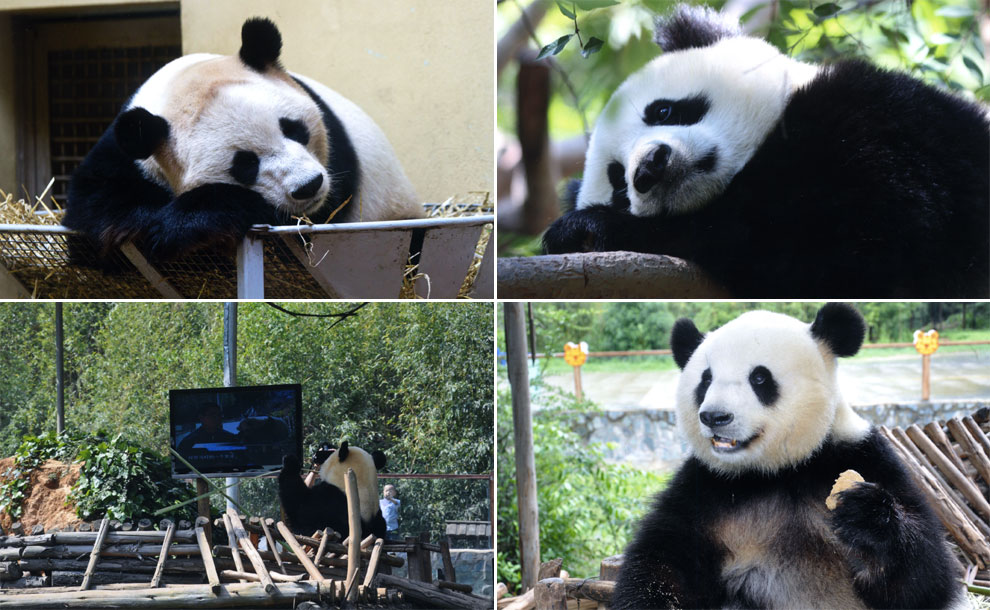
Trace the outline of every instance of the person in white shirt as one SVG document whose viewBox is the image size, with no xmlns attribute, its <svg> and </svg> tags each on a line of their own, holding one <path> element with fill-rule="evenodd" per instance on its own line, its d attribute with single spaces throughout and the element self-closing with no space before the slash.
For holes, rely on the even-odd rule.
<svg viewBox="0 0 990 610">
<path fill-rule="evenodd" d="M 397 490 L 392 484 L 388 484 L 384 487 L 383 496 L 380 500 L 380 508 L 386 523 L 386 539 L 395 539 L 398 531 L 398 513 L 401 502 L 397 497 Z"/>
</svg>

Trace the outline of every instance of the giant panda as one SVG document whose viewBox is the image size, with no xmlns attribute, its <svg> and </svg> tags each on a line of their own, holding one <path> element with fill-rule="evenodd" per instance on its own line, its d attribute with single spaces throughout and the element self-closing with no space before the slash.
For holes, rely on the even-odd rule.
<svg viewBox="0 0 990 610">
<path fill-rule="evenodd" d="M 695 262 L 737 297 L 921 297 L 986 298 L 990 293 L 990 122 L 985 108 L 896 72 L 883 70 L 856 59 L 815 66 L 786 57 L 765 41 L 746 36 L 711 9 L 682 6 L 657 23 L 656 40 L 664 52 L 630 77 L 616 90 L 598 118 L 590 140 L 581 182 L 572 183 L 564 197 L 572 207 L 545 232 L 543 242 L 546 253 L 624 250 L 671 255 Z"/>
<path fill-rule="evenodd" d="M 961 603 L 962 587 L 955 581 L 959 567 L 947 549 L 941 525 L 882 435 L 856 414 L 840 393 L 836 380 L 837 358 L 856 354 L 863 340 L 866 324 L 853 306 L 831 303 L 822 307 L 811 325 L 778 313 L 752 311 L 703 336 L 690 319 L 678 319 L 670 335 L 673 357 L 681 372 L 676 392 L 677 423 L 691 453 L 642 522 L 624 557 L 610 608 L 945 608 Z M 866 481 L 838 494 L 838 506 L 830 511 L 825 504 L 836 478 L 846 470 L 856 470 Z"/>
<path fill-rule="evenodd" d="M 127 240 L 138 239 L 152 259 L 166 259 L 203 247 L 229 247 L 237 243 L 253 224 L 284 224 L 304 215 L 316 223 L 389 220 L 421 217 L 424 212 L 386 137 L 368 115 L 350 101 L 313 79 L 287 72 L 278 61 L 283 40 L 276 26 L 265 18 L 252 18 L 243 23 L 239 55 L 189 54 L 166 64 L 142 85 L 72 175 L 63 225 L 82 232 L 103 257 Z M 78 245 L 72 255 L 80 259 Z"/>
<path fill-rule="evenodd" d="M 300 461 L 296 455 L 286 455 L 283 459 L 283 467 L 278 477 L 279 497 L 289 528 L 297 534 L 309 535 L 316 531 L 329 527 L 343 536 L 350 535 L 345 487 L 346 470 L 352 469 L 356 476 L 360 504 L 362 539 L 370 534 L 384 539 L 386 535 L 386 523 L 379 507 L 378 469 L 383 468 L 387 460 L 385 454 L 379 451 L 371 453 L 356 447 L 349 447 L 347 441 L 343 441 L 338 449 L 332 452 L 319 468 L 319 480 L 311 487 L 307 487 L 300 476 Z"/>
</svg>

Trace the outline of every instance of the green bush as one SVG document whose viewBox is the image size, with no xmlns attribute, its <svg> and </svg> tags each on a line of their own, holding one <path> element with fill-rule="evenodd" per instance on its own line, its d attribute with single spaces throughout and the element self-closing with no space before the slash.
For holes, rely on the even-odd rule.
<svg viewBox="0 0 990 610">
<path fill-rule="evenodd" d="M 539 397 L 541 409 L 533 412 L 533 431 L 540 527 L 540 545 L 542 560 L 562 558 L 564 568 L 575 577 L 597 576 L 601 559 L 621 552 L 628 543 L 635 524 L 648 507 L 648 500 L 663 487 L 666 477 L 621 465 L 607 464 L 599 447 L 586 445 L 567 423 L 566 412 L 579 408 L 588 410 L 588 403 L 578 403 L 573 397 L 536 382 L 531 387 L 531 392 Z M 518 513 L 511 398 L 506 388 L 499 395 L 498 452 L 498 580 L 515 589 L 520 581 Z"/>
</svg>

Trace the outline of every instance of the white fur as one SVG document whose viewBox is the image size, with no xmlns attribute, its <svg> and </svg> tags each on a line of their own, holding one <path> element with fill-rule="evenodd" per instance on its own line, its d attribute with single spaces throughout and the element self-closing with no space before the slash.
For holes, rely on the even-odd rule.
<svg viewBox="0 0 990 610">
<path fill-rule="evenodd" d="M 857 415 L 843 398 L 837 384 L 836 358 L 827 348 L 812 337 L 809 325 L 785 315 L 763 311 L 746 313 L 707 335 L 686 364 L 680 378 L 677 393 L 678 428 L 693 448 L 693 454 L 715 471 L 731 473 L 753 470 L 772 472 L 801 462 L 816 450 L 830 433 L 837 440 L 857 441 L 867 436 L 869 424 Z M 731 423 L 718 431 L 718 436 L 743 440 L 759 435 L 748 447 L 731 453 L 717 453 L 712 446 L 713 431 L 700 421 L 694 393 L 704 371 L 711 368 L 712 380 L 700 408 L 730 412 L 735 417 Z M 779 396 L 772 406 L 763 406 L 747 381 L 751 371 L 760 364 L 768 369 L 777 383 Z"/>
<path fill-rule="evenodd" d="M 171 128 L 167 152 L 182 163 L 182 172 L 171 171 L 160 152 L 138 163 L 147 176 L 178 194 L 208 183 L 238 184 L 229 173 L 235 151 L 243 150 L 257 153 L 260 161 L 257 181 L 251 188 L 272 204 L 295 216 L 314 212 L 321 204 L 334 184 L 325 167 L 327 144 L 332 151 L 334 143 L 328 142 L 319 107 L 304 90 L 268 73 L 258 73 L 223 55 L 191 54 L 172 61 L 149 78 L 131 100 L 126 109 L 141 107 L 168 120 Z M 349 218 L 353 220 L 390 220 L 423 216 L 423 210 L 387 138 L 367 114 L 350 101 L 310 78 L 294 75 L 308 85 L 339 118 L 354 146 L 361 173 L 359 193 L 348 205 L 357 210 Z M 215 96 L 204 105 L 181 103 L 190 96 L 179 93 L 189 80 L 199 78 L 197 87 L 202 88 L 203 79 L 195 74 L 211 67 L 225 61 L 231 81 L 218 87 Z M 278 123 L 282 117 L 303 121 L 312 135 L 307 146 L 284 137 Z M 289 195 L 318 175 L 323 175 L 323 185 L 313 197 L 299 201 Z"/>
<path fill-rule="evenodd" d="M 336 451 L 322 464 L 319 470 L 319 475 L 322 480 L 335 486 L 342 490 L 346 490 L 345 481 L 347 469 L 353 470 L 356 476 L 360 502 L 361 519 L 369 522 L 379 509 L 377 470 L 372 456 L 361 448 L 349 447 L 347 457 L 341 462 Z"/>
<path fill-rule="evenodd" d="M 787 58 L 763 40 L 747 37 L 731 37 L 708 47 L 687 49 L 663 54 L 632 75 L 617 89 L 599 117 L 589 145 L 582 183 L 577 202 L 578 208 L 611 201 L 612 187 L 607 176 L 607 168 L 614 160 L 624 164 L 631 213 L 642 216 L 662 213 L 683 213 L 698 209 L 723 191 L 731 180 L 748 162 L 782 114 L 791 94 L 814 77 L 819 68 Z M 644 109 L 655 99 L 683 99 L 701 94 L 709 100 L 710 108 L 700 122 L 689 126 L 650 126 L 643 122 Z M 672 148 L 670 167 L 685 174 L 669 191 L 659 186 L 642 195 L 633 186 L 633 176 L 642 158 L 663 142 Z M 693 170 L 694 163 L 713 149 L 717 149 L 717 162 L 713 172 L 703 173 Z"/>
</svg>

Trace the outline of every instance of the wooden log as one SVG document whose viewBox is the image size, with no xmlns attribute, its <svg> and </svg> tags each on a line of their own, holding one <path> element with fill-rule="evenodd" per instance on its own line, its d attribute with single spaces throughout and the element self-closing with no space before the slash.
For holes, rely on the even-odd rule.
<svg viewBox="0 0 990 610">
<path fill-rule="evenodd" d="M 928 422 L 922 429 L 927 436 L 953 465 L 961 472 L 965 472 L 965 467 L 957 454 L 953 451 L 951 443 L 941 426 L 935 422 Z"/>
<path fill-rule="evenodd" d="M 504 583 L 500 582 L 496 586 L 496 593 L 495 595 L 496 599 L 500 599 L 508 595 L 508 588 Z"/>
<path fill-rule="evenodd" d="M 19 580 L 23 575 L 23 571 L 18 562 L 10 561 L 6 561 L 4 562 L 0 562 L 0 582 Z"/>
<path fill-rule="evenodd" d="M 446 580 L 452 582 L 456 582 L 456 577 L 455 570 L 450 553 L 449 542 L 443 539 L 440 543 L 440 553 L 444 569 Z"/>
<path fill-rule="evenodd" d="M 277 590 L 267 569 L 257 550 L 254 546 L 247 531 L 243 528 L 243 523 L 237 514 L 229 510 L 228 515 L 230 521 L 233 527 L 233 534 L 240 546 L 247 556 L 267 593 L 272 593 Z"/>
<path fill-rule="evenodd" d="M 563 581 L 567 596 L 576 599 L 585 599 L 607 604 L 611 603 L 611 599 L 614 591 L 615 583 L 612 581 L 603 581 L 595 579 L 564 578 Z"/>
<path fill-rule="evenodd" d="M 91 587 L 102 585 L 122 583 L 135 583 L 147 585 L 148 581 L 148 574 L 111 571 L 100 569 L 93 572 L 89 582 Z M 51 586 L 70 586 L 79 587 L 84 580 L 84 572 L 56 570 L 51 572 Z M 167 584 L 202 584 L 202 574 L 170 574 L 162 576 L 162 581 Z"/>
<path fill-rule="evenodd" d="M 93 546 L 85 545 L 57 545 L 55 546 L 29 546 L 21 549 L 20 557 L 25 559 L 44 558 L 59 558 L 68 559 L 91 553 Z M 160 545 L 137 544 L 129 545 L 114 545 L 104 546 L 100 552 L 100 557 L 157 557 L 161 549 Z M 195 545 L 181 545 L 173 544 L 169 551 L 170 555 L 184 556 L 199 555 L 199 548 Z M 2 560 L 3 550 L 0 550 L 0 560 Z"/>
<path fill-rule="evenodd" d="M 44 526 L 40 524 L 35 524 L 31 529 L 31 535 L 39 535 L 44 534 L 45 530 Z"/>
<path fill-rule="evenodd" d="M 473 589 L 471 585 L 467 584 L 459 583 L 452 581 L 438 579 L 433 581 L 434 586 L 444 589 L 459 591 L 465 593 L 472 593 Z"/>
<path fill-rule="evenodd" d="M 563 560 L 562 558 L 557 558 L 549 561 L 541 563 L 538 572 L 538 580 L 542 580 L 552 578 L 557 578 L 560 576 Z"/>
<path fill-rule="evenodd" d="M 314 562 L 318 566 L 326 550 L 327 544 L 329 541 L 329 536 L 330 528 L 325 528 L 322 533 L 319 546 L 314 557 Z"/>
<path fill-rule="evenodd" d="M 947 427 L 968 457 L 970 463 L 989 486 L 990 484 L 990 458 L 970 432 L 960 418 L 956 417 L 947 422 Z"/>
<path fill-rule="evenodd" d="M 151 519 L 143 518 L 138 521 L 137 526 L 137 531 L 150 531 L 152 526 Z"/>
<path fill-rule="evenodd" d="M 511 258 L 499 258 L 497 263 L 498 295 L 504 298 L 635 298 L 656 298 L 679 299 L 730 297 L 728 291 L 716 284 L 702 269 L 684 260 L 668 256 L 619 251 L 596 253 L 580 253 Z"/>
<path fill-rule="evenodd" d="M 80 590 L 84 591 L 89 588 L 90 579 L 98 563 L 100 557 L 100 553 L 109 529 L 109 520 L 105 517 L 101 522 L 96 542 L 95 542 L 90 555 L 89 564 L 84 574 L 84 577 L 80 586 Z"/>
<path fill-rule="evenodd" d="M 20 536 L 25 534 L 23 523 L 20 521 L 16 521 L 11 524 L 10 531 L 12 534 Z"/>
<path fill-rule="evenodd" d="M 221 590 L 219 578 L 205 530 L 203 527 L 199 526 L 195 529 L 198 545 L 203 562 L 212 595 L 219 595 Z"/>
<path fill-rule="evenodd" d="M 26 572 L 61 570 L 83 572 L 88 562 L 74 559 L 61 559 L 44 558 L 22 560 L 16 563 Z M 146 580 L 153 574 L 157 567 L 157 562 L 148 559 L 112 558 L 103 558 L 100 562 L 100 569 L 106 571 L 115 571 L 145 574 Z M 203 562 L 197 555 L 197 558 L 171 558 L 162 572 L 177 574 L 183 573 L 203 575 Z"/>
<path fill-rule="evenodd" d="M 257 573 L 241 572 L 234 570 L 221 570 L 220 575 L 221 579 L 234 580 L 245 580 L 255 582 L 260 582 L 261 578 Z M 281 582 L 298 582 L 306 579 L 307 574 L 288 575 L 275 572 L 268 573 L 272 579 Z"/>
<path fill-rule="evenodd" d="M 240 558 L 239 546 L 232 532 L 233 527 L 230 521 L 230 515 L 225 512 L 222 516 L 224 527 L 228 537 L 228 544 L 233 549 L 232 556 L 238 572 L 245 572 L 242 559 Z"/>
<path fill-rule="evenodd" d="M 378 566 L 380 560 L 383 543 L 383 539 L 376 539 L 367 568 L 365 578 L 362 584 L 365 587 L 370 587 L 374 576 L 377 572 Z"/>
<path fill-rule="evenodd" d="M 376 585 L 391 589 L 395 589 L 401 592 L 416 605 L 434 608 L 450 608 L 480 610 L 491 610 L 493 603 L 492 599 L 450 591 L 441 590 L 430 583 L 419 582 L 380 573 L 375 577 Z"/>
<path fill-rule="evenodd" d="M 95 543 L 99 532 L 53 532 L 36 536 L 16 536 L 0 537 L 0 547 L 13 547 L 59 545 L 91 545 Z M 106 545 L 123 544 L 130 544 L 145 542 L 160 544 L 164 539 L 166 532 L 111 532 L 106 534 L 105 541 Z M 195 543 L 195 535 L 193 531 L 176 530 L 173 537 L 175 542 Z"/>
<path fill-rule="evenodd" d="M 562 578 L 547 578 L 538 581 L 534 589 L 535 595 L 535 606 L 536 610 L 567 610 L 567 605 L 566 592 Z"/>
<path fill-rule="evenodd" d="M 6 589 L 27 589 L 46 588 L 48 585 L 48 578 L 44 576 L 25 576 L 16 580 L 5 582 L 3 586 Z"/>
<path fill-rule="evenodd" d="M 974 419 L 972 416 L 963 417 L 963 422 L 967 429 L 973 437 L 981 446 L 986 454 L 990 456 L 990 438 L 987 434 Z"/>
<path fill-rule="evenodd" d="M 300 564 L 304 567 L 311 578 L 315 580 L 323 580 L 323 576 L 303 550 L 301 546 L 284 522 L 280 521 L 276 523 L 276 528 L 280 533 Z"/>
<path fill-rule="evenodd" d="M 151 588 L 155 588 L 159 586 L 165 565 L 166 560 L 168 556 L 168 551 L 174 537 L 175 527 L 174 523 L 169 522 L 156 568 L 150 584 Z"/>
<path fill-rule="evenodd" d="M 278 549 L 278 545 L 273 536 L 269 524 L 270 519 L 262 519 L 260 522 L 260 526 L 269 546 L 269 550 L 273 555 L 276 562 L 280 569 L 283 569 L 283 564 L 281 556 Z"/>
<path fill-rule="evenodd" d="M 616 555 L 605 558 L 601 561 L 599 578 L 603 581 L 616 581 L 623 562 L 623 555 Z"/>
<path fill-rule="evenodd" d="M 292 607 L 304 601 L 319 601 L 321 595 L 329 592 L 329 585 L 323 582 L 313 583 L 303 581 L 298 583 L 286 583 L 280 586 L 280 591 L 275 595 L 268 595 L 258 583 L 240 583 L 221 585 L 221 595 L 215 596 L 208 585 L 188 585 L 174 588 L 142 589 L 127 588 L 123 589 L 106 589 L 90 591 L 50 593 L 18 597 L 17 608 L 27 610 L 65 608 L 82 609 L 129 608 L 201 608 Z"/>
<path fill-rule="evenodd" d="M 916 424 L 907 428 L 906 433 L 925 454 L 939 469 L 942 473 L 966 499 L 978 513 L 984 515 L 986 519 L 990 520 L 990 502 L 982 495 L 977 487 L 945 457 Z"/>
<path fill-rule="evenodd" d="M 357 593 L 356 587 L 357 575 L 361 565 L 361 539 L 359 533 L 361 529 L 360 500 L 357 485 L 356 475 L 352 469 L 348 469 L 345 476 L 345 489 L 348 511 L 349 543 L 347 553 L 347 586 L 345 595 L 346 601 L 355 602 Z"/>
</svg>

